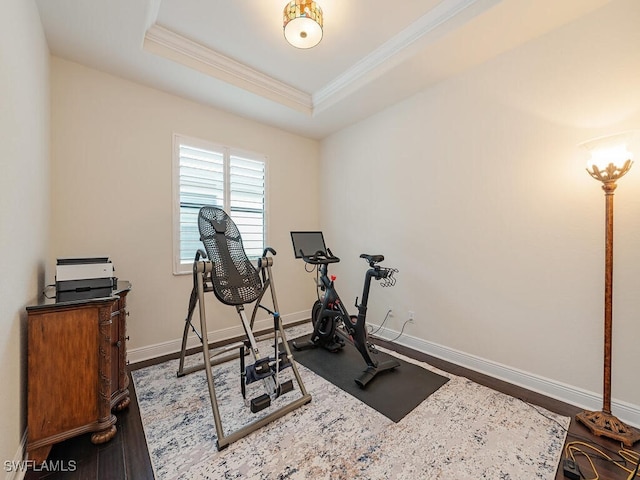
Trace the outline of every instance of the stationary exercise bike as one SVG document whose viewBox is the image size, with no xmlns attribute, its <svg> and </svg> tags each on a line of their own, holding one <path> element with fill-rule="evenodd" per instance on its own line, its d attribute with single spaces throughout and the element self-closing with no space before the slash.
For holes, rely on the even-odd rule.
<svg viewBox="0 0 640 480">
<path fill-rule="evenodd" d="M 395 285 L 394 275 L 398 270 L 378 265 L 384 260 L 384 256 L 363 254 L 359 257 L 366 260 L 370 268 L 366 271 L 361 303 L 356 298 L 357 315 L 349 315 L 335 288 L 335 276 L 328 274 L 328 265 L 341 261 L 325 246 L 322 232 L 291 232 L 292 241 L 296 258 L 301 258 L 307 263 L 318 269 L 318 287 L 323 293 L 313 305 L 311 317 L 314 329 L 308 341 L 293 341 L 293 347 L 298 350 L 316 347 L 321 347 L 334 353 L 345 347 L 345 341 L 353 344 L 366 362 L 367 368 L 354 382 L 363 389 L 378 373 L 399 367 L 400 363 L 394 359 L 382 362 L 375 362 L 369 354 L 374 348 L 367 340 L 366 322 L 367 306 L 371 281 L 373 279 L 381 281 L 383 287 Z"/>
</svg>

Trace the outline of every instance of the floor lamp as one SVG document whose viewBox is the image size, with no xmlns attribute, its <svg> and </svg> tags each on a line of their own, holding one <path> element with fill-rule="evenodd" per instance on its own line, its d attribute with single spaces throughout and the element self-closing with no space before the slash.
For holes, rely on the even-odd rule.
<svg viewBox="0 0 640 480">
<path fill-rule="evenodd" d="M 592 154 L 587 170 L 592 177 L 602 182 L 602 187 L 605 193 L 605 266 L 604 322 L 604 357 L 603 406 L 601 411 L 584 411 L 576 415 L 576 419 L 588 427 L 593 434 L 610 438 L 620 441 L 627 446 L 631 446 L 640 439 L 640 431 L 625 424 L 611 413 L 611 373 L 612 339 L 613 247 L 613 200 L 616 187 L 616 181 L 626 174 L 632 166 L 631 154 L 627 149 L 628 133 L 603 137 L 581 144 Z"/>
</svg>

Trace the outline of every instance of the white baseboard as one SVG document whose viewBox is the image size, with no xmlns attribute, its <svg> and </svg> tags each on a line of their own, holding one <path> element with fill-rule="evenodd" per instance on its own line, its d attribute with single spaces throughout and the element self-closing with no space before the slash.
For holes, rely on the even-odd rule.
<svg viewBox="0 0 640 480">
<path fill-rule="evenodd" d="M 396 343 L 449 362 L 504 381 L 584 409 L 601 410 L 602 398 L 601 394 L 550 379 L 428 341 L 403 333 Z M 128 350 L 128 361 L 134 363 L 178 352 L 181 348 L 181 337 L 172 341 Z M 640 429 L 640 406 L 619 400 L 612 399 L 612 413 L 626 423 Z M 207 333 L 209 340 L 223 341 L 244 334 L 239 321 L 237 326 Z M 311 311 L 308 310 L 282 316 L 284 325 L 309 319 Z M 384 328 L 376 335 L 387 340 L 396 338 L 400 332 Z M 255 322 L 255 329 L 259 330 L 271 328 L 271 318 Z M 200 346 L 200 340 L 193 334 L 188 337 L 187 348 Z M 379 326 L 371 324 L 375 331 Z"/>
<path fill-rule="evenodd" d="M 431 342 L 404 333 L 394 342 L 399 344 L 446 361 L 507 382 L 581 408 L 598 411 L 602 408 L 602 395 L 524 371 Z M 612 399 L 612 413 L 624 422 L 637 428 L 640 427 L 640 405 L 636 405 L 626 402 Z M 400 333 L 386 328 L 375 334 L 379 337 L 388 340 L 396 338 Z M 377 326 L 371 325 L 375 331 Z"/>
<path fill-rule="evenodd" d="M 128 350 L 127 354 L 127 358 L 130 363 L 135 363 L 175 353 L 180 351 L 182 347 L 182 337 L 170 341 Z M 236 326 L 219 330 L 206 332 L 209 342 L 218 341 L 222 341 L 243 335 L 244 331 L 239 320 Z M 281 316 L 284 326 L 309 319 L 311 314 L 310 310 L 307 310 Z M 273 328 L 273 319 L 271 317 L 261 320 L 256 320 L 254 330 L 258 331 Z M 187 348 L 199 347 L 201 343 L 197 336 L 192 333 L 188 336 Z M 185 325 L 181 322 L 177 327 L 177 331 L 181 332 Z"/>
<path fill-rule="evenodd" d="M 25 429 L 20 443 L 13 459 L 9 465 L 5 462 L 3 463 L 3 467 L 6 473 L 5 480 L 23 480 L 26 473 L 26 466 L 24 462 L 27 438 L 27 430 Z"/>
</svg>

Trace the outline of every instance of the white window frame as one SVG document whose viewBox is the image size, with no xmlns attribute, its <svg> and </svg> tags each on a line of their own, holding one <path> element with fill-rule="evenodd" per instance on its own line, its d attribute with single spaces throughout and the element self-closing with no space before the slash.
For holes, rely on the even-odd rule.
<svg viewBox="0 0 640 480">
<path fill-rule="evenodd" d="M 264 166 L 264 196 L 263 231 L 264 247 L 268 246 L 268 160 L 266 155 L 217 144 L 212 142 L 179 134 L 173 134 L 172 173 L 172 192 L 173 212 L 172 219 L 173 241 L 173 275 L 191 274 L 193 270 L 193 258 L 187 262 L 181 261 L 180 252 L 181 248 L 180 229 L 180 145 L 185 145 L 222 154 L 224 163 L 224 210 L 230 215 L 230 171 L 229 167 L 231 155 L 247 159 L 262 162 Z M 204 246 L 199 247 L 204 250 Z"/>
</svg>

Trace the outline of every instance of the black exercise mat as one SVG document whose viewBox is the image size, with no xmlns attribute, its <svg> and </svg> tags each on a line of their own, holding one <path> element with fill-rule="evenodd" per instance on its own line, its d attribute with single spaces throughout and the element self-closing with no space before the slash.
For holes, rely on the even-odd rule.
<svg viewBox="0 0 640 480">
<path fill-rule="evenodd" d="M 293 347 L 292 341 L 305 341 L 309 336 L 289 341 L 295 361 L 301 364 L 397 423 L 430 395 L 446 383 L 449 379 L 418 366 L 380 351 L 371 355 L 375 361 L 380 362 L 393 358 L 399 362 L 400 366 L 394 369 L 380 373 L 363 389 L 354 382 L 366 368 L 366 363 L 354 346 L 348 343 L 338 352 L 332 353 L 322 348 L 311 348 L 304 350 L 297 350 Z"/>
</svg>

